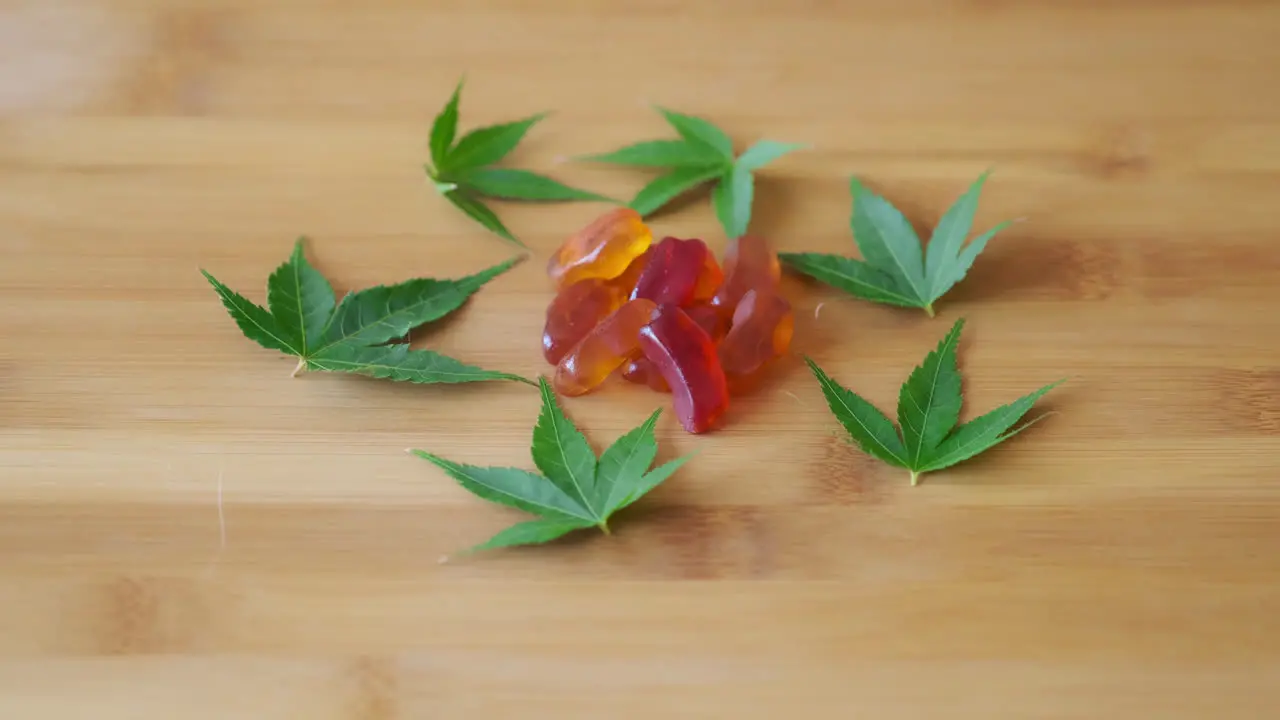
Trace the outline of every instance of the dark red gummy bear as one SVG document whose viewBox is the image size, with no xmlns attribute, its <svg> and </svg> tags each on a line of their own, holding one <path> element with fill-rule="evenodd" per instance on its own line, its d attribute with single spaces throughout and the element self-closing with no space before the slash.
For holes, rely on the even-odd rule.
<svg viewBox="0 0 1280 720">
<path fill-rule="evenodd" d="M 678 306 L 667 302 L 659 306 L 653 318 L 640 330 L 640 346 L 644 355 L 662 376 L 672 391 L 675 414 L 686 431 L 696 434 L 704 432 L 716 426 L 728 408 L 729 392 L 725 374 L 720 363 L 715 344 L 705 330 Z"/>
<path fill-rule="evenodd" d="M 708 259 L 713 257 L 704 242 L 698 239 L 686 240 L 668 236 L 650 249 L 647 264 L 630 296 L 631 299 L 643 298 L 651 300 L 658 304 L 670 303 L 679 306 L 687 305 L 694 297 L 700 278 L 708 264 Z M 715 268 L 719 273 L 718 264 Z"/>
</svg>

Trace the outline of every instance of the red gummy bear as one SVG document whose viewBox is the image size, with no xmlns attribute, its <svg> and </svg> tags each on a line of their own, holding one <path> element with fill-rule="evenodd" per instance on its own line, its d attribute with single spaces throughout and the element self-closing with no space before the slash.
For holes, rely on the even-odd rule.
<svg viewBox="0 0 1280 720">
<path fill-rule="evenodd" d="M 676 305 L 668 303 L 659 306 L 649 322 L 640 329 L 640 349 L 672 390 L 674 411 L 685 431 L 696 434 L 710 430 L 718 424 L 729 406 L 729 391 L 726 378 L 718 358 L 715 345 L 710 336 L 692 318 Z"/>
<path fill-rule="evenodd" d="M 684 306 L 695 300 L 701 292 L 708 299 L 721 282 L 723 275 L 713 255 L 702 240 L 667 237 L 650 249 L 646 266 L 641 274 L 631 295 L 631 299 L 646 298 L 658 304 L 670 303 L 679 306 Z"/>
<path fill-rule="evenodd" d="M 728 323 L 716 308 L 704 303 L 696 303 L 682 310 L 705 331 L 714 343 L 718 343 L 725 337 L 728 330 Z M 624 369 L 623 378 L 633 383 L 646 385 L 652 389 L 661 392 L 670 392 L 670 388 L 650 360 L 642 355 L 631 359 Z"/>
<path fill-rule="evenodd" d="M 724 281 L 711 299 L 711 304 L 721 309 L 727 316 L 731 316 L 742 298 L 749 290 L 756 289 L 763 291 L 776 289 L 780 281 L 781 269 L 777 257 L 763 238 L 748 235 L 731 241 L 725 253 L 724 268 Z"/>
</svg>

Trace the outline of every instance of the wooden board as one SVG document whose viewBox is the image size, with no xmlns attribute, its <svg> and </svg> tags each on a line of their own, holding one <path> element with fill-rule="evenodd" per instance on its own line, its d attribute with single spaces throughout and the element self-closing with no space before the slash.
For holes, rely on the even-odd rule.
<svg viewBox="0 0 1280 720">
<path fill-rule="evenodd" d="M 849 718 L 1263 718 L 1280 711 L 1280 252 L 1280 4 L 1265 2 L 968 2 L 933 0 L 838 2 L 308 2 L 301 0 L 8 0 L 0 4 L 0 478 L 0 716 L 16 718 Z M 762 137 L 813 144 L 760 173 L 754 227 L 782 250 L 852 252 L 848 179 L 854 173 L 905 209 L 924 232 L 982 169 L 993 168 L 977 224 L 1026 218 L 997 239 L 932 320 L 786 279 L 798 320 L 793 352 L 766 390 L 735 403 L 728 427 L 707 437 L 683 434 L 668 411 L 658 428 L 662 457 L 697 450 L 697 459 L 618 523 L 616 534 L 439 564 L 518 517 L 475 499 L 404 448 L 420 446 L 461 461 L 526 466 L 538 394 L 514 383 L 437 389 L 313 373 L 291 379 L 292 361 L 243 339 L 198 272 L 202 267 L 255 300 L 297 236 L 339 291 L 420 275 L 461 276 L 514 254 L 436 196 L 422 173 L 429 122 L 465 71 L 464 128 L 553 110 L 510 161 L 607 194 L 630 196 L 650 174 L 557 161 L 669 134 L 651 103 L 711 117 L 743 144 Z M 899 384 L 958 316 L 969 319 L 961 349 L 968 417 L 1060 377 L 1068 380 L 1043 406 L 1056 414 L 996 451 L 909 488 L 906 475 L 851 450 L 798 357 L 808 353 L 840 380 L 891 409 Z M 605 205 L 502 206 L 498 210 L 535 253 L 422 340 L 468 362 L 530 375 L 546 372 L 539 350 L 548 253 Z M 599 447 L 634 425 L 668 398 L 619 382 L 565 406 Z M 725 242 L 704 197 L 653 220 L 654 232 Z"/>
</svg>

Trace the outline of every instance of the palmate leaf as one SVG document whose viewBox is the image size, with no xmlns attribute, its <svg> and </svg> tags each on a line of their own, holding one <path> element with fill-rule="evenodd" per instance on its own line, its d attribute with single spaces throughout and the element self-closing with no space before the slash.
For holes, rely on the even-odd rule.
<svg viewBox="0 0 1280 720">
<path fill-rule="evenodd" d="M 692 456 L 682 456 L 650 470 L 658 449 L 654 431 L 660 411 L 655 411 L 643 424 L 620 437 L 597 459 L 583 433 L 564 415 L 546 378 L 539 378 L 542 406 L 532 437 L 531 456 L 542 475 L 514 468 L 476 466 L 457 463 L 421 449 L 410 451 L 436 465 L 468 491 L 482 499 L 533 514 L 539 517 L 507 528 L 466 552 L 549 542 L 579 529 L 598 528 L 607 535 L 610 531 L 608 523 L 613 514 L 638 500 L 667 479 Z"/>
<path fill-rule="evenodd" d="M 466 215 L 494 234 L 520 247 L 526 247 L 481 199 L 486 197 L 503 200 L 542 202 L 598 201 L 617 204 L 614 200 L 598 194 L 572 187 L 554 179 L 525 170 L 491 167 L 503 160 L 514 150 L 533 127 L 547 117 L 547 113 L 539 113 L 516 121 L 487 125 L 470 130 L 454 143 L 459 121 L 459 101 L 463 84 L 460 80 L 449 101 L 433 122 L 429 142 L 432 161 L 425 169 L 436 190 Z"/>
<path fill-rule="evenodd" d="M 884 198 L 868 190 L 856 178 L 851 181 L 853 204 L 851 227 L 855 242 L 862 255 L 862 262 L 836 255 L 808 253 L 779 253 L 779 260 L 788 268 L 860 298 L 884 304 L 923 309 L 930 316 L 934 315 L 934 303 L 963 279 L 990 239 L 1012 223 L 1003 222 L 965 244 L 975 216 L 979 195 L 989 173 L 983 173 L 947 211 L 934 229 L 926 250 L 904 215 Z M 851 270 L 851 263 L 859 263 L 889 280 L 871 283 L 857 281 L 865 273 Z"/>
<path fill-rule="evenodd" d="M 634 167 L 667 168 L 668 172 L 651 181 L 636 194 L 628 206 L 646 217 L 662 209 L 678 197 L 706 183 L 713 183 L 712 202 L 717 218 L 731 240 L 745 235 L 749 227 L 755 195 L 754 172 L 779 158 L 805 146 L 768 140 L 759 140 L 735 159 L 732 140 L 724 131 L 706 119 L 658 107 L 665 120 L 680 135 L 679 139 L 641 141 L 614 151 L 584 156 L 577 159 Z"/>
<path fill-rule="evenodd" d="M 812 359 L 804 358 L 821 387 L 832 413 L 863 451 L 891 465 L 904 468 L 910 472 L 911 484 L 916 485 L 923 473 L 941 470 L 978 455 L 1037 422 L 1039 418 L 1011 431 L 1038 399 L 1063 381 L 1049 384 L 1030 394 L 957 427 L 962 401 L 961 377 L 956 364 L 956 350 L 964 320 L 958 320 L 944 339 L 912 373 L 900 391 L 898 413 L 900 427 L 895 427 L 891 420 L 869 402 L 835 382 Z"/>
<path fill-rule="evenodd" d="M 405 344 L 383 345 L 389 341 L 405 337 L 411 330 L 452 313 L 485 284 L 514 266 L 518 260 L 509 260 L 472 275 L 450 280 L 423 278 L 387 286 L 377 286 L 351 293 L 336 304 L 331 284 L 306 261 L 299 238 L 290 257 L 269 276 L 267 291 L 269 310 L 260 307 L 224 285 L 205 270 L 201 270 L 244 335 L 264 347 L 299 358 L 294 374 L 306 370 L 342 372 L 423 384 L 476 382 L 490 380 L 531 381 L 514 374 L 482 369 L 431 351 L 412 350 Z"/>
</svg>

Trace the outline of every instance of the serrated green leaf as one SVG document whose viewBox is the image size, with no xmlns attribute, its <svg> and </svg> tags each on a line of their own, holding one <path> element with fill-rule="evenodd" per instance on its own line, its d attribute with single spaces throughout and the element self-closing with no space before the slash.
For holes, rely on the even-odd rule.
<svg viewBox="0 0 1280 720">
<path fill-rule="evenodd" d="M 590 192 L 568 186 L 548 177 L 524 170 L 503 168 L 481 168 L 463 172 L 453 176 L 457 182 L 465 185 L 468 190 L 488 197 L 513 200 L 554 202 L 571 201 L 584 201 L 617 202 L 610 198 Z"/>
<path fill-rule="evenodd" d="M 926 249 L 926 273 L 930 289 L 929 302 L 933 303 L 964 278 L 977 256 L 993 236 L 1009 226 L 1011 222 L 1004 222 L 975 239 L 966 247 L 965 242 L 971 229 L 982 189 L 989 175 L 989 171 L 981 174 L 968 189 L 945 213 L 934 230 Z"/>
<path fill-rule="evenodd" d="M 959 254 L 953 261 L 939 266 L 938 270 L 930 279 L 933 289 L 933 295 L 931 303 L 940 298 L 965 277 L 979 254 L 984 250 L 989 240 L 997 234 L 1012 225 L 1012 221 L 1005 221 L 972 240 Z"/>
<path fill-rule="evenodd" d="M 696 143 L 681 139 L 679 140 L 655 140 L 639 142 L 608 153 L 579 157 L 581 161 L 595 162 L 640 167 L 704 167 L 728 164 L 720 153 L 700 142 Z"/>
<path fill-rule="evenodd" d="M 450 99 L 446 105 L 434 120 L 430 135 L 429 148 L 433 163 L 438 170 L 446 161 L 447 156 L 456 134 L 459 116 L 459 99 L 466 78 L 461 78 L 457 84 Z"/>
<path fill-rule="evenodd" d="M 961 330 L 965 322 L 962 317 L 956 321 L 951 330 L 939 344 L 911 374 L 900 390 L 898 406 L 898 420 L 908 468 L 921 468 L 925 458 L 938 447 L 958 421 L 962 403 L 962 387 L 956 359 L 956 351 Z"/>
<path fill-rule="evenodd" d="M 500 531 L 487 541 L 468 549 L 465 553 L 471 553 L 502 548 L 546 543 L 557 539 L 577 530 L 595 527 L 594 523 L 585 520 L 542 518 L 523 522 Z"/>
<path fill-rule="evenodd" d="M 719 222 L 730 240 L 738 238 L 745 234 L 749 226 L 754 195 L 754 179 L 751 172 L 739 165 L 735 165 L 732 169 L 724 173 L 713 192 L 713 202 Z"/>
<path fill-rule="evenodd" d="M 543 405 L 533 431 L 531 453 L 535 464 L 547 479 L 586 510 L 595 521 L 602 522 L 605 517 L 596 484 L 596 456 L 584 435 L 569 421 L 560 408 L 551 387 L 544 377 L 538 377 Z"/>
<path fill-rule="evenodd" d="M 712 167 L 688 167 L 678 168 L 655 179 L 641 189 L 628 205 L 642 216 L 647 216 L 655 212 L 677 197 L 721 175 L 723 171 L 721 165 Z"/>
<path fill-rule="evenodd" d="M 642 498 L 659 485 L 666 480 L 689 460 L 692 459 L 692 455 L 686 455 L 674 459 L 646 473 L 630 491 L 617 505 L 615 512 L 625 508 Z"/>
<path fill-rule="evenodd" d="M 906 452 L 901 439 L 891 420 L 869 402 L 835 382 L 811 358 L 805 357 L 805 361 L 818 381 L 831 411 L 856 443 L 863 451 L 888 463 L 900 467 L 907 467 Z"/>
<path fill-rule="evenodd" d="M 954 465 L 971 458 L 1001 443 L 1043 418 L 1038 418 L 1013 431 L 1009 431 L 1032 407 L 1036 401 L 1062 382 L 1061 380 L 1045 386 L 1007 405 L 998 408 L 968 422 L 955 429 L 934 451 L 919 469 L 920 473 L 937 471 Z"/>
<path fill-rule="evenodd" d="M 756 170 L 791 152 L 804 148 L 802 144 L 779 142 L 765 139 L 758 141 L 741 154 L 735 162 L 735 166 L 751 171 Z"/>
<path fill-rule="evenodd" d="M 518 262 L 518 257 L 457 280 L 417 279 L 391 286 L 378 286 L 347 295 L 335 308 L 331 284 L 306 262 L 299 239 L 289 260 L 275 270 L 268 281 L 268 295 L 274 314 L 235 293 L 202 269 L 202 274 L 210 282 L 244 335 L 261 345 L 300 358 L 295 374 L 304 369 L 350 373 L 417 383 L 458 383 L 488 380 L 509 380 L 534 384 L 516 374 L 485 370 L 427 350 L 410 350 L 407 344 L 379 345 L 406 336 L 411 329 L 456 311 L 474 291 Z"/>
<path fill-rule="evenodd" d="M 861 261 L 833 254 L 805 253 L 778 253 L 779 261 L 787 267 L 837 289 L 867 300 L 902 307 L 919 308 L 919 304 L 900 288 L 897 282 L 890 276 Z"/>
<path fill-rule="evenodd" d="M 492 210 L 479 200 L 468 195 L 459 189 L 445 194 L 446 198 L 453 204 L 474 220 L 478 222 L 487 229 L 506 240 L 523 248 L 528 248 L 511 233 Z"/>
<path fill-rule="evenodd" d="M 324 344 L 314 351 L 318 354 L 330 347 L 341 344 L 362 347 L 376 345 L 405 336 L 411 329 L 443 317 L 458 309 L 483 285 L 513 267 L 520 260 L 511 259 L 469 276 L 453 279 L 419 278 L 388 286 L 374 286 L 346 295 L 337 306 L 324 332 Z"/>
<path fill-rule="evenodd" d="M 869 403 L 833 381 L 809 358 L 804 358 L 819 381 L 830 409 L 863 451 L 888 463 L 911 471 L 911 485 L 917 485 L 921 474 L 942 469 L 971 458 L 1028 427 L 1030 423 L 1012 432 L 1007 432 L 1032 406 L 1036 400 L 1061 382 L 1056 382 L 954 429 L 962 402 L 960 374 L 954 360 L 963 320 L 958 320 L 946 337 L 913 372 L 901 390 L 898 410 L 902 436 L 892 422 Z"/>
<path fill-rule="evenodd" d="M 346 343 L 329 346 L 305 360 L 308 369 L 355 374 L 376 378 L 421 384 L 451 384 L 503 380 L 514 381 L 532 385 L 531 381 L 519 375 L 480 368 L 430 350 L 414 350 L 402 343 L 369 347 Z"/>
<path fill-rule="evenodd" d="M 725 160 L 731 162 L 733 158 L 733 148 L 732 141 L 726 133 L 710 122 L 702 118 L 673 111 L 660 107 L 658 109 L 670 125 L 687 141 L 700 143 L 715 151 Z"/>
<path fill-rule="evenodd" d="M 525 511 L 549 519 L 565 522 L 578 521 L 595 522 L 589 511 L 545 478 L 525 470 L 509 467 L 484 467 L 457 463 L 420 449 L 414 449 L 413 453 L 442 469 L 465 489 L 483 499 Z"/>
<path fill-rule="evenodd" d="M 600 503 L 596 507 L 602 507 L 606 516 L 617 510 L 625 499 L 640 486 L 642 480 L 656 456 L 657 444 L 654 431 L 661 409 L 654 412 L 639 426 L 617 439 L 600 457 L 597 472 L 597 487 Z"/>
<path fill-rule="evenodd" d="M 268 308 L 281 332 L 288 334 L 291 346 L 299 349 L 298 355 L 306 356 L 311 349 L 319 346 L 326 325 L 334 309 L 335 297 L 330 283 L 306 261 L 303 251 L 303 238 L 296 241 L 291 258 L 269 276 L 267 286 Z"/>
<path fill-rule="evenodd" d="M 447 155 L 445 165 L 438 168 L 446 177 L 458 172 L 487 166 L 502 160 L 518 145 L 530 128 L 546 117 L 548 113 L 540 113 L 521 120 L 477 128 L 464 135 Z"/>
<path fill-rule="evenodd" d="M 201 269 L 201 273 L 212 286 L 220 298 L 224 307 L 245 336 L 267 349 L 277 350 L 287 354 L 298 355 L 302 352 L 302 348 L 292 343 L 287 332 L 282 331 L 275 319 L 267 310 L 243 297 L 223 284 L 207 271 Z"/>
<path fill-rule="evenodd" d="M 850 181 L 853 200 L 853 212 L 851 223 L 854 238 L 866 262 L 877 269 L 891 275 L 918 306 L 928 305 L 929 291 L 924 272 L 921 243 L 913 228 L 901 212 L 885 199 L 869 191 L 856 178 Z"/>
<path fill-rule="evenodd" d="M 544 476 L 512 468 L 485 468 L 459 464 L 421 450 L 411 451 L 437 465 L 476 496 L 542 516 L 542 520 L 523 523 L 504 530 L 472 550 L 546 542 L 572 531 L 595 526 L 608 535 L 608 520 L 614 512 L 636 501 L 670 476 L 689 459 L 687 455 L 646 472 L 657 452 L 653 431 L 659 412 L 653 413 L 643 424 L 616 440 L 598 461 L 583 435 L 560 410 L 548 380 L 539 378 L 543 404 L 533 432 L 531 455 Z"/>
</svg>

